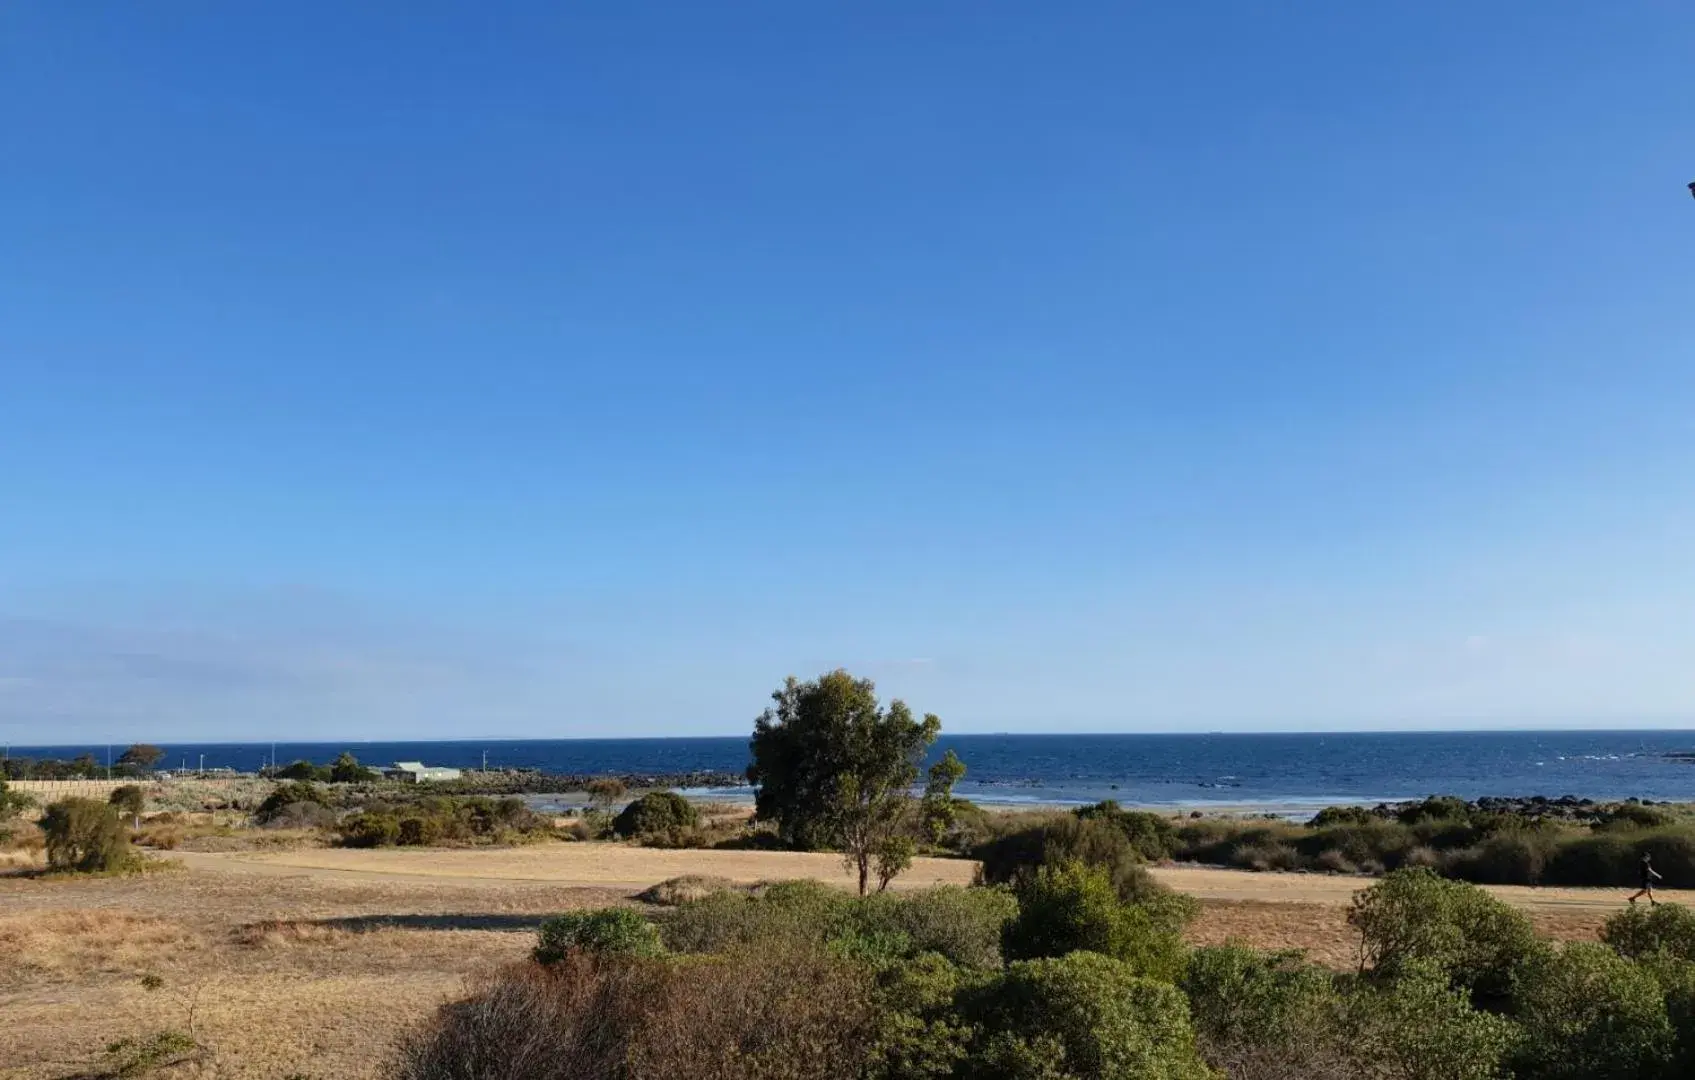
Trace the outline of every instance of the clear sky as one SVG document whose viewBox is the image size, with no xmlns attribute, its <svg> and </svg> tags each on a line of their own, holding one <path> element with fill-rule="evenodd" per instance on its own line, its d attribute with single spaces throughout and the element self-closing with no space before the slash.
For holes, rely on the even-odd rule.
<svg viewBox="0 0 1695 1080">
<path fill-rule="evenodd" d="M 1695 201 L 1695 5 L 1666 3 L 1298 3 L 66 4 L 0 4 L 0 734 L 10 741 L 740 734 L 782 677 L 847 665 L 962 732 L 1669 724 L 1695 723 Z"/>
</svg>

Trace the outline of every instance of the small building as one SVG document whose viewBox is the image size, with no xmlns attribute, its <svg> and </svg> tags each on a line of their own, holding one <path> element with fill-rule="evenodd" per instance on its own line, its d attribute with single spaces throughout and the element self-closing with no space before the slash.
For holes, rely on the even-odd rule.
<svg viewBox="0 0 1695 1080">
<path fill-rule="evenodd" d="M 461 776 L 461 770 L 447 767 L 429 767 L 420 762 L 397 762 L 391 768 L 384 770 L 384 774 L 388 779 L 410 782 L 433 782 L 458 780 Z"/>
</svg>

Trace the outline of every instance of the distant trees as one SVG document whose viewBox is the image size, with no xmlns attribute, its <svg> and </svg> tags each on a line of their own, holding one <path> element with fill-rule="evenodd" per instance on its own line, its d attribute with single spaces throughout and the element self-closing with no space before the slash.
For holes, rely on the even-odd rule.
<svg viewBox="0 0 1695 1080">
<path fill-rule="evenodd" d="M 127 771 L 144 773 L 152 771 L 157 764 L 164 756 L 164 752 L 160 747 L 149 744 L 142 743 L 131 745 L 121 754 L 116 764 Z"/>
<path fill-rule="evenodd" d="M 924 754 L 940 733 L 940 720 L 931 713 L 918 720 L 904 702 L 895 699 L 886 708 L 879 703 L 873 683 L 838 670 L 804 683 L 791 676 L 772 696 L 774 705 L 757 718 L 750 746 L 752 757 L 747 776 L 756 789 L 756 816 L 775 823 L 783 840 L 802 848 L 840 847 L 857 871 L 860 894 L 868 892 L 874 867 L 881 888 L 910 865 L 914 847 L 909 831 L 913 808 L 911 794 Z"/>
<path fill-rule="evenodd" d="M 305 759 L 299 759 L 283 767 L 274 769 L 269 775 L 274 779 L 289 781 L 310 781 L 331 782 L 330 766 L 318 766 Z"/>
<path fill-rule="evenodd" d="M 344 750 L 329 767 L 330 781 L 337 783 L 348 783 L 369 782 L 381 779 L 374 770 L 362 766 L 350 752 Z"/>
</svg>

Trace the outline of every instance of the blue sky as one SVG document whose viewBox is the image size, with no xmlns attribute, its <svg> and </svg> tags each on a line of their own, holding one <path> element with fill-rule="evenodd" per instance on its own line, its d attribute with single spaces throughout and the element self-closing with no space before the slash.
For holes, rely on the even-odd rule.
<svg viewBox="0 0 1695 1080">
<path fill-rule="evenodd" d="M 783 676 L 847 665 L 962 732 L 1695 724 L 1695 203 L 1695 8 L 1668 4 L 510 4 L 66 5 L 35 1 L 0 7 L 0 735 L 17 742 L 739 733 Z"/>
</svg>

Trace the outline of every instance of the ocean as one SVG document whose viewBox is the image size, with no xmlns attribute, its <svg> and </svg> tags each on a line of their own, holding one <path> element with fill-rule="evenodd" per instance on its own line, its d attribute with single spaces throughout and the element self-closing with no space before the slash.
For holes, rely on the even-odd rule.
<svg viewBox="0 0 1695 1080">
<path fill-rule="evenodd" d="M 933 752 L 953 749 L 969 768 L 956 793 L 984 804 L 1082 804 L 1110 798 L 1129 804 L 1181 809 L 1235 808 L 1290 813 L 1333 803 L 1376 803 L 1447 793 L 1464 797 L 1533 795 L 1695 801 L 1695 764 L 1668 759 L 1669 752 L 1695 750 L 1695 731 L 1514 731 L 1473 733 L 972 735 L 943 736 Z M 368 765 L 419 759 L 427 764 L 477 768 L 486 756 L 489 767 L 525 767 L 563 773 L 673 773 L 712 771 L 740 773 L 748 762 L 747 738 L 701 738 L 333 743 L 275 743 L 276 759 L 326 762 L 346 748 Z M 272 758 L 273 744 L 168 744 L 162 767 L 225 767 L 254 772 Z M 11 756 L 68 758 L 86 752 L 105 762 L 106 746 L 10 747 Z M 696 793 L 731 798 L 747 796 L 745 788 Z"/>
</svg>

